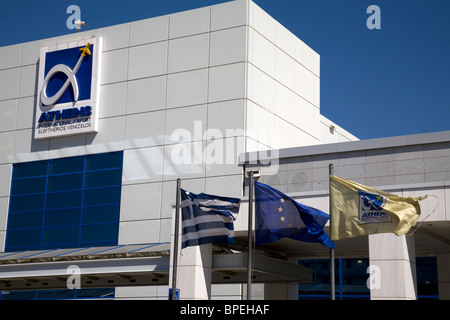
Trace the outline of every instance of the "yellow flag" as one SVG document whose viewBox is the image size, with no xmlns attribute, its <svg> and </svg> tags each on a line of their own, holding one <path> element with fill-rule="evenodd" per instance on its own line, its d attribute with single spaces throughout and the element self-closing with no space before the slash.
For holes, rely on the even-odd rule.
<svg viewBox="0 0 450 320">
<path fill-rule="evenodd" d="M 394 233 L 399 236 L 406 234 L 416 223 L 420 214 L 420 208 L 419 201 L 427 197 L 403 197 L 366 186 L 360 184 L 355 182 L 330 175 L 330 198 L 331 232 L 331 239 L 336 240 L 378 233 Z"/>
</svg>

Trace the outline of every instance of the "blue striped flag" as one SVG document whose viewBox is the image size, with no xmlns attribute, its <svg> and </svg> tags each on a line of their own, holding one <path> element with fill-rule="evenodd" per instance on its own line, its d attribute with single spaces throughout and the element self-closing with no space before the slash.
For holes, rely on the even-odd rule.
<svg viewBox="0 0 450 320">
<path fill-rule="evenodd" d="M 204 193 L 198 194 L 191 193 L 181 189 L 182 229 L 182 248 L 204 244 L 221 242 L 234 243 L 234 229 L 233 222 L 235 219 L 232 214 L 239 212 L 240 199 L 236 198 L 231 198 L 205 194 Z"/>
</svg>

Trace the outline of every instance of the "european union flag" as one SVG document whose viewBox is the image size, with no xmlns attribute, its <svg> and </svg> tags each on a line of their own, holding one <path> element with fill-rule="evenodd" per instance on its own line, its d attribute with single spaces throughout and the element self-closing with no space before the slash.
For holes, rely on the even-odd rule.
<svg viewBox="0 0 450 320">
<path fill-rule="evenodd" d="M 320 243 L 331 248 L 336 246 L 323 229 L 330 217 L 329 215 L 319 210 L 299 203 L 277 190 L 267 185 L 255 181 L 255 223 L 256 235 L 255 244 L 258 245 L 278 240 L 282 238 L 288 238 L 300 241 Z"/>
</svg>

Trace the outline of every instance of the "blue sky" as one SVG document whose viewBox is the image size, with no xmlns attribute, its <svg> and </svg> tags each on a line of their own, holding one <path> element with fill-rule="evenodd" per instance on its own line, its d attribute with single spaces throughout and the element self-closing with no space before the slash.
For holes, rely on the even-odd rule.
<svg viewBox="0 0 450 320">
<path fill-rule="evenodd" d="M 450 130 L 450 0 L 253 0 L 262 8 L 307 44 L 321 56 L 321 113 L 361 139 Z M 69 16 L 65 11 L 73 3 L 81 8 L 81 18 L 87 22 L 87 29 L 93 29 L 225 2 L 220 0 L 68 0 L 12 1 L 0 0 L 0 46 L 8 45 L 71 33 L 66 26 L 66 21 Z M 372 15 L 365 12 L 372 3 L 380 8 L 381 29 L 368 30 L 366 20 Z"/>
</svg>

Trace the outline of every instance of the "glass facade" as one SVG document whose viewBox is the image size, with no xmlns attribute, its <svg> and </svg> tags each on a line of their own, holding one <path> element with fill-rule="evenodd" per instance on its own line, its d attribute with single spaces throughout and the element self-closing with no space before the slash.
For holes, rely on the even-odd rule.
<svg viewBox="0 0 450 320">
<path fill-rule="evenodd" d="M 335 286 L 336 290 L 335 295 L 336 300 L 362 300 L 370 299 L 370 291 L 367 286 L 369 259 L 365 258 L 358 258 L 354 259 L 335 259 Z M 299 284 L 299 300 L 330 300 L 330 263 L 328 259 L 322 260 L 300 260 L 299 264 L 313 270 L 313 283 L 307 284 Z M 417 288 L 418 299 L 438 299 L 437 263 L 435 257 L 416 257 Z"/>
<path fill-rule="evenodd" d="M 417 257 L 416 260 L 417 289 L 418 289 L 418 299 L 439 299 L 438 283 L 437 266 L 437 262 L 436 257 Z"/>
<path fill-rule="evenodd" d="M 335 281 L 336 291 L 335 296 L 337 300 L 348 299 L 370 299 L 370 291 L 366 285 L 368 275 L 366 271 L 369 264 L 368 259 L 335 259 L 335 273 L 336 277 Z M 330 264 L 328 259 L 322 260 L 300 260 L 299 264 L 313 270 L 313 279 L 314 283 L 310 284 L 299 284 L 299 300 L 306 300 L 311 299 L 315 300 L 319 299 L 330 300 Z"/>
<path fill-rule="evenodd" d="M 8 220 L 5 251 L 15 251 L 117 245 L 118 235 L 122 173 L 123 152 L 108 153 L 14 164 Z"/>
<path fill-rule="evenodd" d="M 97 246 L 110 246 L 118 244 L 118 238 L 121 191 L 123 159 L 123 151 L 13 164 L 13 170 L 6 238 L 5 251 L 39 250 L 65 248 L 77 248 Z M 2 292 L 0 296 L 0 300 L 11 299 L 57 299 L 110 298 L 114 297 L 114 288 L 97 288 L 93 289 L 69 290 L 38 290 Z"/>
</svg>

